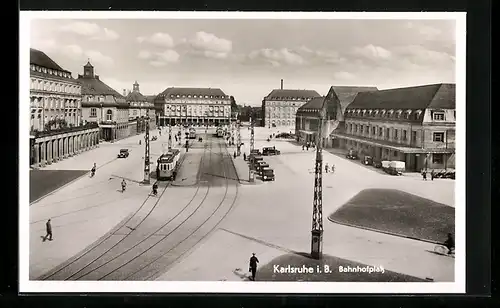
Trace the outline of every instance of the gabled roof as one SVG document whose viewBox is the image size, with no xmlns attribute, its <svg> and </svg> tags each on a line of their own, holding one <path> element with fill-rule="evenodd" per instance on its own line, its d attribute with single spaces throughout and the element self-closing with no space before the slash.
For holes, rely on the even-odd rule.
<svg viewBox="0 0 500 308">
<path fill-rule="evenodd" d="M 339 99 L 341 105 L 342 111 L 345 111 L 346 107 L 354 100 L 357 94 L 361 92 L 378 91 L 377 87 L 373 87 L 353 86 L 332 86 L 331 89 L 333 89 L 337 95 Z"/>
<path fill-rule="evenodd" d="M 158 95 L 146 95 L 145 97 L 148 102 L 153 103 Z"/>
<path fill-rule="evenodd" d="M 78 81 L 82 86 L 82 95 L 111 95 L 117 98 L 125 98 L 121 94 L 116 91 L 100 80 L 99 80 L 97 76 L 94 78 L 84 77 L 79 75 Z"/>
<path fill-rule="evenodd" d="M 383 90 L 372 92 L 363 92 L 358 94 L 352 103 L 348 105 L 348 109 L 355 108 L 369 108 L 392 109 L 421 109 L 432 108 L 455 109 L 455 84 L 434 84 L 412 87 Z"/>
<path fill-rule="evenodd" d="M 315 97 L 310 100 L 310 101 L 303 105 L 298 109 L 298 111 L 311 110 L 319 110 L 322 108 L 325 97 L 323 96 L 319 96 L 321 97 Z"/>
<path fill-rule="evenodd" d="M 70 72 L 66 70 L 61 67 L 54 61 L 42 51 L 36 49 L 30 48 L 30 64 L 38 65 L 38 66 L 46 68 L 65 72 L 70 73 Z"/>
<path fill-rule="evenodd" d="M 185 88 L 169 87 L 157 96 L 162 97 L 167 97 L 171 95 L 176 95 L 174 96 L 180 95 L 180 96 L 184 95 L 188 96 L 189 95 L 195 96 L 193 95 L 200 96 L 226 96 L 226 94 L 219 88 Z"/>
<path fill-rule="evenodd" d="M 317 97 L 321 96 L 317 91 L 313 90 L 309 90 L 289 89 L 274 89 L 263 99 L 271 100 L 269 99 L 278 100 L 287 100 L 295 98 L 296 99 L 301 100 L 301 99 Z"/>
<path fill-rule="evenodd" d="M 139 102 L 144 102 L 148 101 L 146 97 L 141 94 L 140 92 L 135 92 L 133 91 L 127 95 L 126 100 L 126 101 Z"/>
</svg>

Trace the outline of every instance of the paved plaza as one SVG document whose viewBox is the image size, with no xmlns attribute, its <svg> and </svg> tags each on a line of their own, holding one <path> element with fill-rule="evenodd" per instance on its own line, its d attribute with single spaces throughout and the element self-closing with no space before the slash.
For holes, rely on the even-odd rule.
<svg viewBox="0 0 500 308">
<path fill-rule="evenodd" d="M 144 144 L 138 145 L 144 134 L 111 143 L 100 144 L 98 148 L 48 166 L 43 170 L 89 170 L 95 161 L 98 168 L 95 178 L 84 176 L 30 205 L 30 279 L 69 280 L 208 280 L 241 281 L 248 273 L 248 260 L 252 252 L 256 253 L 263 267 L 289 253 L 309 253 L 313 192 L 315 151 L 305 151 L 293 141 L 277 140 L 265 141 L 272 130 L 260 127 L 255 129 L 255 148 L 274 146 L 281 151 L 281 155 L 264 158 L 277 175 L 274 182 L 248 182 L 248 168 L 242 157 L 232 158 L 235 147 L 227 147 L 222 139 L 213 137 L 213 128 L 205 135 L 202 128 L 203 142 L 194 141 L 188 152 L 181 150 L 184 160 L 176 182 L 160 186 L 159 197 L 149 197 L 151 186 L 139 184 L 143 177 Z M 393 177 L 324 150 L 324 161 L 336 166 L 335 173 L 323 174 L 323 213 L 324 235 L 323 251 L 327 255 L 367 265 L 382 266 L 387 270 L 421 279 L 431 279 L 435 281 L 454 281 L 454 259 L 429 253 L 435 248 L 433 244 L 341 225 L 329 221 L 327 217 L 362 190 L 373 188 L 384 189 L 396 189 L 454 207 L 454 181 L 443 179 L 424 181 L 416 175 Z M 151 142 L 152 163 L 160 155 L 167 142 L 167 133 L 164 129 L 158 140 Z M 45 242 L 41 240 L 45 233 L 45 221 L 52 218 L 54 240 Z M 250 130 L 242 128 L 242 152 L 248 153 Z M 124 160 L 115 158 L 120 148 L 129 148 L 130 156 Z M 127 192 L 119 192 L 122 177 L 128 181 Z M 151 135 L 158 135 L 156 129 Z"/>
</svg>

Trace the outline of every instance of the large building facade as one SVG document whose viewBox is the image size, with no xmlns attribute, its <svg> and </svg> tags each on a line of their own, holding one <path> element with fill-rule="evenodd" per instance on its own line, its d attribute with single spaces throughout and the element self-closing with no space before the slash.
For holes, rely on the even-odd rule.
<svg viewBox="0 0 500 308">
<path fill-rule="evenodd" d="M 423 169 L 446 169 L 455 167 L 455 84 L 434 84 L 423 86 L 359 93 L 352 103 L 348 105 L 344 114 L 344 122 L 331 135 L 339 141 L 338 146 L 345 149 L 355 149 L 362 155 L 369 155 L 380 160 L 397 160 L 405 162 L 407 171 L 419 171 Z"/>
<path fill-rule="evenodd" d="M 262 121 L 264 126 L 269 128 L 274 127 L 279 128 L 285 131 L 290 130 L 295 130 L 296 122 L 296 114 L 298 109 L 315 97 L 320 97 L 319 93 L 313 90 L 276 89 L 274 89 L 262 100 Z"/>
<path fill-rule="evenodd" d="M 172 87 L 167 89 L 158 95 L 155 100 L 155 105 L 158 113 L 159 110 L 157 123 L 161 126 L 175 125 L 179 124 L 202 125 L 229 125 L 231 117 L 231 105 L 230 96 L 226 95 L 221 89 L 215 88 L 178 88 Z"/>
<path fill-rule="evenodd" d="M 377 91 L 376 87 L 342 86 L 331 86 L 325 100 L 325 97 L 314 98 L 310 101 L 299 108 L 296 115 L 296 135 L 297 141 L 303 144 L 307 142 L 312 142 L 317 143 L 317 134 L 319 113 L 324 101 L 327 107 L 327 121 L 335 120 L 340 122 L 344 121 L 343 116 L 344 112 L 349 104 L 353 101 L 357 94 L 361 92 Z M 326 136 L 323 145 L 325 147 L 331 147 L 336 140 L 328 137 L 336 127 L 333 124 L 333 122 L 325 122 L 323 136 Z"/>
<path fill-rule="evenodd" d="M 134 121 L 129 121 L 129 105 L 124 97 L 116 91 L 100 80 L 99 76 L 94 74 L 94 67 L 88 62 L 84 67 L 84 75 L 78 75 L 78 81 L 81 85 L 82 89 L 82 117 L 85 123 L 98 123 L 100 130 L 100 138 L 106 141 L 112 141 L 130 136 L 138 124 Z"/>
<path fill-rule="evenodd" d="M 43 52 L 35 49 L 30 49 L 30 155 L 30 166 L 35 167 L 41 167 L 97 146 L 98 142 L 98 128 L 94 125 L 87 125 L 82 121 L 81 92 L 81 86 L 72 76 L 70 72 L 62 68 Z"/>
<path fill-rule="evenodd" d="M 145 132 L 146 125 L 146 121 L 149 121 L 149 128 L 152 129 L 156 127 L 156 118 L 154 106 L 154 103 L 141 94 L 138 82 L 136 80 L 133 86 L 133 90 L 126 96 L 126 101 L 129 105 L 129 122 L 136 121 L 136 127 L 131 127 L 130 135 L 136 134 Z"/>
</svg>

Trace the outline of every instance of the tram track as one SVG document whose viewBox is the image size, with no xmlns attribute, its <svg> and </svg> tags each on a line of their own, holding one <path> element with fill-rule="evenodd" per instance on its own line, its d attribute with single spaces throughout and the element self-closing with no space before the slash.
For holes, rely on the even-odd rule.
<svg viewBox="0 0 500 308">
<path fill-rule="evenodd" d="M 58 279 L 50 279 L 78 261 L 91 252 L 98 248 L 102 244 L 112 237 L 115 231 L 111 231 L 92 245 L 91 244 L 90 248 L 83 253 L 74 258 L 73 258 L 59 266 L 47 274 L 44 274 L 36 280 L 60 280 Z M 137 210 L 132 214 L 116 227 L 113 229 L 119 230 L 127 225 L 143 208 L 146 204 L 148 200 L 152 199 L 151 195 L 148 195 Z M 161 198 L 170 186 L 171 181 L 168 183 L 161 193 L 157 200 L 152 207 L 145 216 L 139 223 L 139 224 L 143 222 L 152 212 L 158 204 Z M 113 248 L 126 238 L 126 236 L 112 246 Z M 66 278 L 62 280 L 67 280 Z"/>
<path fill-rule="evenodd" d="M 92 269 L 77 277 L 70 277 L 65 280 L 78 280 L 93 273 L 97 273 L 99 269 L 104 267 L 114 261 L 140 246 L 142 243 L 147 243 L 149 239 L 154 237 L 156 233 L 162 230 L 183 213 L 193 202 L 197 196 L 200 190 L 201 185 L 197 185 L 196 190 L 192 197 L 189 201 L 175 216 L 170 219 L 165 223 L 156 228 L 154 232 L 150 233 L 149 235 L 135 243 L 133 246 L 127 249 L 96 267 Z M 196 209 L 192 212 L 188 218 L 192 216 L 201 206 L 207 197 L 209 192 L 209 188 L 208 188 L 200 203 Z M 108 253 L 112 248 L 110 248 L 93 261 L 92 263 L 96 261 Z M 211 163 L 211 153 L 212 151 L 210 147 L 209 154 L 209 166 Z M 143 253 L 154 247 L 157 243 L 142 252 Z M 133 258 L 129 262 L 142 255 L 142 253 Z M 111 273 L 122 267 L 120 266 L 111 272 Z M 98 279 L 96 280 L 100 280 L 106 277 L 106 275 Z M 203 152 L 206 153 L 206 147 Z M 186 218 L 183 222 L 187 220 Z"/>
<path fill-rule="evenodd" d="M 171 182 L 164 189 L 155 204 L 146 216 L 133 228 L 127 226 L 128 222 L 135 216 L 148 200 L 148 198 L 133 215 L 96 244 L 92 248 L 73 260 L 64 264 L 51 273 L 42 278 L 47 280 L 139 280 L 150 279 L 164 272 L 169 267 L 187 254 L 203 240 L 212 233 L 233 208 L 237 197 L 237 185 L 235 185 L 236 190 L 231 201 L 226 203 L 229 188 L 228 167 L 222 158 L 221 163 L 225 179 L 224 192 L 222 198 L 215 208 L 211 208 L 218 202 L 205 202 L 210 193 L 211 185 L 206 185 L 206 191 L 200 195 L 202 185 L 198 184 L 194 195 L 184 207 L 173 217 L 143 238 L 138 240 L 130 247 L 97 266 L 91 269 L 92 265 L 96 265 L 98 260 L 103 262 L 103 256 L 116 247 L 137 230 L 155 209 Z M 88 254 L 97 247 L 107 249 L 100 253 L 90 261 L 73 273 L 64 275 L 63 279 L 57 279 L 58 273 L 71 266 L 82 257 Z M 126 225 L 131 231 L 117 242 L 105 243 L 110 238 Z M 206 152 L 209 147 L 209 168 L 213 168 L 212 163 L 212 157 L 222 153 L 214 153 L 211 140 L 208 145 L 204 148 L 203 163 L 206 167 Z M 183 220 L 169 228 L 169 233 L 160 232 L 181 215 L 187 216 Z M 158 260 L 166 258 L 170 258 L 169 263 L 158 270 L 155 266 Z M 189 213 L 186 209 L 191 206 L 196 198 L 201 199 L 197 207 Z M 181 240 L 175 240 L 179 238 L 171 235 L 177 231 L 183 235 Z M 192 217 L 202 216 L 201 222 L 193 223 L 196 219 Z M 106 266 L 115 262 L 119 266 L 110 266 L 106 271 Z M 226 147 L 226 159 L 231 157 Z M 172 252 L 178 252 L 172 260 L 171 256 Z M 220 143 L 219 143 L 219 152 L 223 151 Z M 108 248 L 102 247 L 103 242 L 106 246 L 112 245 Z M 219 211 L 224 204 L 225 211 Z M 152 258 L 146 254 L 153 252 Z M 197 181 L 202 184 L 208 181 Z M 208 207 L 209 213 L 204 214 Z M 160 251 L 153 251 L 159 247 Z M 183 228 L 188 230 L 181 232 Z"/>
</svg>

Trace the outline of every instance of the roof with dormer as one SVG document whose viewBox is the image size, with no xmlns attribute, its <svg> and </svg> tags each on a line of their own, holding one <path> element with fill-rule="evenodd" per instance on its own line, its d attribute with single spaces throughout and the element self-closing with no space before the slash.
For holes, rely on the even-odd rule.
<svg viewBox="0 0 500 308">
<path fill-rule="evenodd" d="M 230 98 L 219 88 L 186 88 L 170 87 L 160 93 L 157 97 L 162 97 L 166 98 L 179 95 L 181 97 L 193 96 L 202 97 L 208 96 L 208 97 L 212 96 L 214 98 Z"/>
<path fill-rule="evenodd" d="M 263 99 L 266 100 L 285 100 L 283 101 L 292 100 L 304 100 L 310 98 L 318 97 L 321 96 L 317 91 L 313 90 L 287 89 L 274 89 Z"/>
<path fill-rule="evenodd" d="M 146 97 L 139 92 L 135 91 L 133 91 L 127 95 L 126 100 L 128 102 L 147 102 L 148 100 Z"/>
<path fill-rule="evenodd" d="M 82 86 L 82 95 L 111 95 L 117 98 L 124 98 L 122 95 L 102 81 L 100 80 L 98 75 L 92 76 L 94 77 L 89 76 L 85 76 L 79 75 L 77 80 Z"/>
<path fill-rule="evenodd" d="M 71 82 L 77 82 L 72 76 L 71 72 L 63 68 L 52 59 L 48 55 L 41 51 L 30 47 L 30 65 L 35 65 L 40 69 L 30 70 L 30 74 L 36 76 L 47 78 L 53 78 Z"/>
<path fill-rule="evenodd" d="M 455 109 L 455 84 L 441 83 L 411 87 L 391 89 L 359 93 L 351 104 L 347 106 L 348 109 L 357 108 L 385 109 L 424 109 L 428 108 L 447 109 Z"/>
</svg>

